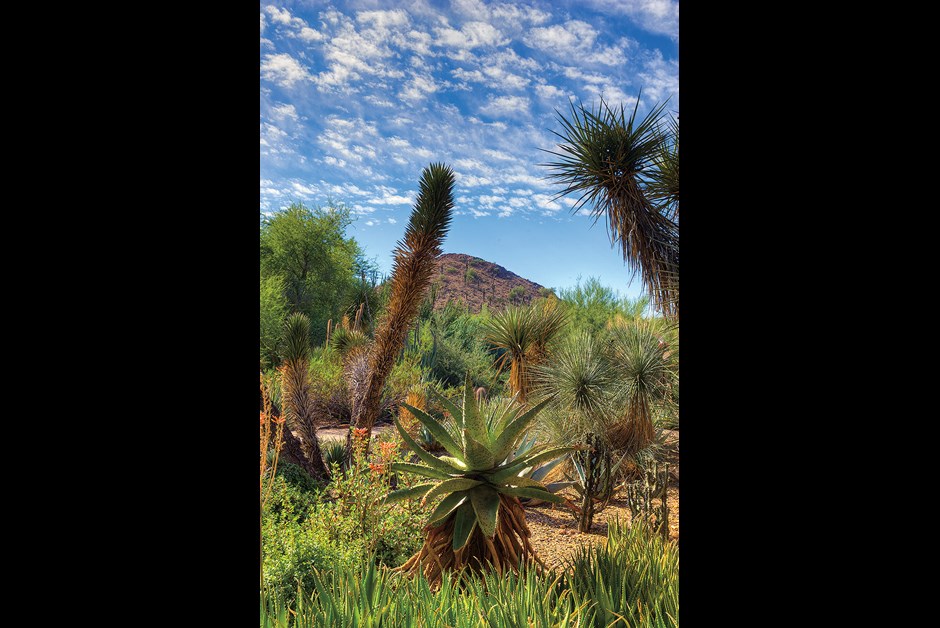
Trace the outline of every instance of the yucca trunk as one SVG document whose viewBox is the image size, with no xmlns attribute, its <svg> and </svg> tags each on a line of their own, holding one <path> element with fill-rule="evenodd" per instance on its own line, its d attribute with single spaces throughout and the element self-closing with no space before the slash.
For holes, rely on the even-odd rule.
<svg viewBox="0 0 940 628">
<path fill-rule="evenodd" d="M 513 356 L 511 363 L 509 382 L 511 394 L 517 395 L 517 401 L 523 405 L 527 403 L 527 399 L 529 387 L 526 359 L 525 354 Z"/>
<path fill-rule="evenodd" d="M 303 460 L 302 465 L 309 474 L 316 479 L 324 479 L 328 476 L 316 434 L 316 425 L 313 400 L 311 395 L 307 372 L 308 365 L 306 360 L 288 360 L 282 368 L 282 396 L 288 427 L 300 436 L 299 449 Z M 293 435 L 287 435 L 285 429 L 285 443 L 293 456 L 299 446 L 293 441 Z"/>
<path fill-rule="evenodd" d="M 436 260 L 441 252 L 441 245 L 449 227 L 453 202 L 454 175 L 450 168 L 442 164 L 433 164 L 423 171 L 420 183 L 420 192 L 403 239 L 396 247 L 391 282 L 391 294 L 385 315 L 377 326 L 374 341 L 368 357 L 368 369 L 359 393 L 353 404 L 353 423 L 356 428 L 366 429 L 370 434 L 377 417 L 383 386 L 404 345 L 408 331 L 414 321 L 436 269 Z M 351 436 L 347 436 L 347 452 L 351 452 Z"/>
<path fill-rule="evenodd" d="M 454 572 L 465 568 L 472 572 L 481 572 L 490 566 L 501 575 L 510 571 L 519 574 L 522 567 L 535 564 L 547 568 L 530 543 L 531 532 L 525 520 L 524 510 L 518 498 L 501 494 L 496 533 L 493 539 L 486 538 L 479 526 L 474 529 L 465 545 L 457 550 L 453 550 L 453 541 L 456 516 L 452 515 L 442 525 L 425 528 L 426 534 L 424 545 L 417 553 L 396 570 L 412 576 L 422 573 L 432 588 L 440 587 L 442 575 L 445 571 Z"/>
</svg>

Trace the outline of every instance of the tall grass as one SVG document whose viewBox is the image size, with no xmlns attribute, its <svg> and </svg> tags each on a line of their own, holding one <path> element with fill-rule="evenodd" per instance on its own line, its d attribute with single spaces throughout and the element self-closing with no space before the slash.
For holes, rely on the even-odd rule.
<svg viewBox="0 0 940 628">
<path fill-rule="evenodd" d="M 452 628 L 505 627 L 509 628 L 612 627 L 678 627 L 678 547 L 640 527 L 630 528 L 611 522 L 607 546 L 580 550 L 569 562 L 564 572 L 540 575 L 528 570 L 521 575 L 486 573 L 481 576 L 445 574 L 439 591 L 434 593 L 422 577 L 408 579 L 368 562 L 353 568 L 340 565 L 314 573 L 312 591 L 298 591 L 295 603 L 288 609 L 280 597 L 262 591 L 261 604 L 261 626 L 267 628 L 325 628 L 355 626 Z"/>
</svg>

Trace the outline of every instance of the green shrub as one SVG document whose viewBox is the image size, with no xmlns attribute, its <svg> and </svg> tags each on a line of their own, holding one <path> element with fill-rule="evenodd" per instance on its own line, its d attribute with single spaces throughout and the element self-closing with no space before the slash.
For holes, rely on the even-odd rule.
<svg viewBox="0 0 940 628">
<path fill-rule="evenodd" d="M 264 581 L 271 591 L 281 596 L 288 601 L 292 600 L 299 582 L 305 590 L 313 586 L 312 569 L 340 563 L 352 566 L 360 561 L 363 550 L 361 544 L 341 544 L 330 538 L 328 531 L 317 516 L 319 494 L 304 489 L 302 476 L 311 481 L 303 471 L 291 463 L 281 462 L 272 489 L 271 495 L 262 514 L 262 548 Z"/>
</svg>

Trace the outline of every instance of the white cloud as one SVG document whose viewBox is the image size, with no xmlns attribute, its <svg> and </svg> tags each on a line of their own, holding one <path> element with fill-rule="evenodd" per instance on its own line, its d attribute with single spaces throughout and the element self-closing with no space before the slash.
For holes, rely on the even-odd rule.
<svg viewBox="0 0 940 628">
<path fill-rule="evenodd" d="M 376 11 L 358 12 L 356 18 L 358 22 L 370 24 L 375 28 L 385 30 L 403 27 L 409 25 L 409 21 L 407 13 L 401 9 L 385 11 L 380 10 Z"/>
<path fill-rule="evenodd" d="M 379 221 L 371 220 L 372 219 L 368 220 L 364 223 L 365 225 L 370 227 L 379 224 Z"/>
<path fill-rule="evenodd" d="M 671 96 L 669 109 L 678 109 L 677 97 L 679 93 L 678 61 L 666 61 L 659 50 L 655 50 L 644 55 L 643 68 L 635 82 L 642 86 L 644 101 L 662 102 Z"/>
<path fill-rule="evenodd" d="M 279 54 L 267 55 L 261 65 L 261 77 L 283 87 L 290 87 L 299 81 L 309 80 L 311 77 L 306 68 L 290 55 L 285 53 L 279 53 Z"/>
<path fill-rule="evenodd" d="M 397 220 L 394 218 L 390 217 L 389 219 L 388 217 L 388 223 L 391 224 L 397 224 Z"/>
<path fill-rule="evenodd" d="M 373 198 L 365 202 L 370 204 L 393 205 L 411 204 L 414 201 L 410 195 L 403 195 L 399 194 L 397 189 L 387 186 L 380 185 L 376 187 L 381 196 Z"/>
<path fill-rule="evenodd" d="M 292 19 L 291 13 L 286 9 L 280 9 L 269 4 L 265 9 L 271 17 L 273 23 L 284 25 L 291 25 Z M 298 20 L 300 18 L 292 18 Z"/>
<path fill-rule="evenodd" d="M 491 172 L 491 169 L 482 162 L 476 159 L 470 158 L 459 158 L 452 161 L 454 167 L 464 170 L 470 170 L 487 173 Z"/>
<path fill-rule="evenodd" d="M 260 33 L 263 33 L 265 28 L 265 17 L 263 13 L 260 13 Z"/>
<path fill-rule="evenodd" d="M 401 99 L 409 101 L 416 101 L 425 98 L 427 95 L 438 91 L 438 87 L 431 75 L 413 75 L 411 80 L 405 85 L 399 95 Z"/>
<path fill-rule="evenodd" d="M 309 197 L 314 195 L 319 192 L 315 186 L 311 187 L 298 182 L 292 182 L 291 186 L 294 191 L 298 194 L 304 197 Z"/>
<path fill-rule="evenodd" d="M 535 85 L 535 90 L 538 96 L 547 100 L 568 100 L 570 97 L 570 93 L 553 85 L 545 84 Z"/>
<path fill-rule="evenodd" d="M 486 66 L 482 72 L 492 80 L 488 83 L 492 87 L 496 87 L 504 89 L 522 89 L 531 81 L 520 76 L 506 71 L 499 67 L 491 66 Z"/>
<path fill-rule="evenodd" d="M 325 40 L 326 36 L 318 31 L 305 25 L 298 31 L 297 36 L 304 41 L 313 42 Z"/>
<path fill-rule="evenodd" d="M 469 71 L 461 68 L 457 68 L 451 71 L 451 73 L 455 78 L 462 80 L 483 83 L 485 79 L 484 75 L 478 70 L 473 70 Z"/>
<path fill-rule="evenodd" d="M 626 62 L 625 50 L 630 44 L 629 40 L 621 39 L 617 46 L 604 46 L 597 43 L 598 31 L 586 22 L 579 20 L 569 20 L 563 25 L 557 24 L 552 26 L 532 28 L 523 39 L 525 44 L 555 57 L 569 61 L 573 60 L 581 64 L 617 66 Z"/>
<path fill-rule="evenodd" d="M 544 213 L 553 213 L 562 209 L 562 205 L 556 201 L 551 199 L 554 197 L 546 194 L 538 193 L 531 196 L 535 204 L 535 205 L 547 211 Z"/>
<path fill-rule="evenodd" d="M 298 121 L 298 115 L 295 106 L 292 104 L 283 104 L 272 107 L 271 114 L 275 119 Z"/>
<path fill-rule="evenodd" d="M 595 9 L 602 12 L 627 15 L 643 29 L 655 33 L 669 36 L 674 39 L 678 39 L 678 30 L 679 2 L 674 0 L 621 0 L 617 2 L 610 2 L 606 0 L 589 0 L 589 4 Z"/>
<path fill-rule="evenodd" d="M 490 149 L 484 149 L 483 152 L 484 155 L 491 159 L 498 160 L 512 160 L 517 158 L 512 155 L 502 151 Z M 502 192 L 505 193 L 505 190 Z"/>
<path fill-rule="evenodd" d="M 491 94 L 487 104 L 480 108 L 480 112 L 492 116 L 515 116 L 521 114 L 528 114 L 530 101 L 526 96 L 507 96 L 493 97 Z"/>
<path fill-rule="evenodd" d="M 458 171 L 455 171 L 455 175 L 456 183 L 461 186 L 471 187 L 488 186 L 493 184 L 493 180 L 486 177 L 478 177 L 474 175 L 466 175 Z"/>
<path fill-rule="evenodd" d="M 504 196 L 494 195 L 482 195 L 477 198 L 481 205 L 488 208 L 494 208 L 495 205 L 499 203 L 503 203 L 507 200 Z"/>
<path fill-rule="evenodd" d="M 490 24 L 478 21 L 465 23 L 459 31 L 449 27 L 438 27 L 434 29 L 437 34 L 436 46 L 455 48 L 459 50 L 471 50 L 475 48 L 486 46 L 503 46 L 509 43 L 510 39 L 503 36 L 501 32 Z"/>
</svg>

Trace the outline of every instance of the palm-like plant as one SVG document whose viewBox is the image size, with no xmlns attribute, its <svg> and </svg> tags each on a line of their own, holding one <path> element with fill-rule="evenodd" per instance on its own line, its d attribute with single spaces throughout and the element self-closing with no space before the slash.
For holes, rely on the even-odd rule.
<svg viewBox="0 0 940 628">
<path fill-rule="evenodd" d="M 454 176 L 453 171 L 444 164 L 432 164 L 423 170 L 420 182 L 420 190 L 403 239 L 399 241 L 395 251 L 391 284 L 391 295 L 384 316 L 378 324 L 373 342 L 368 354 L 368 366 L 361 384 L 355 388 L 353 402 L 353 422 L 356 427 L 370 431 L 377 417 L 384 384 L 403 346 L 436 269 L 435 261 L 441 252 L 441 244 L 448 231 L 452 216 Z M 347 452 L 351 451 L 351 440 L 347 438 Z"/>
<path fill-rule="evenodd" d="M 491 345 L 505 350 L 497 362 L 497 368 L 501 371 L 508 364 L 510 368 L 509 384 L 511 393 L 516 396 L 519 403 L 526 404 L 530 390 L 529 368 L 545 359 L 548 344 L 564 326 L 566 319 L 565 311 L 557 307 L 557 299 L 553 299 L 542 305 L 533 305 L 526 307 L 509 307 L 503 312 L 494 314 L 484 325 L 484 337 Z"/>
<path fill-rule="evenodd" d="M 671 411 L 674 400 L 672 388 L 678 381 L 678 353 L 669 338 L 672 334 L 655 321 L 640 320 L 612 326 L 609 350 L 609 358 L 619 384 L 618 396 L 622 401 L 625 411 L 621 419 L 613 428 L 611 437 L 615 447 L 633 453 L 647 446 L 655 438 L 654 414 L 657 409 Z"/>
<path fill-rule="evenodd" d="M 444 496 L 429 518 L 424 546 L 398 569 L 412 575 L 422 571 L 430 583 L 439 585 L 442 573 L 466 568 L 480 570 L 489 562 L 500 574 L 509 570 L 518 572 L 523 564 L 535 561 L 544 566 L 528 539 L 530 535 L 519 497 L 530 497 L 561 504 L 561 498 L 551 493 L 539 482 L 522 476 L 528 470 L 571 449 L 567 447 L 553 448 L 533 447 L 517 458 L 512 457 L 531 422 L 551 398 L 547 399 L 525 411 L 515 404 L 487 403 L 477 405 L 469 375 L 465 383 L 462 409 L 439 394 L 439 400 L 453 417 L 453 423 L 442 423 L 417 408 L 402 403 L 434 436 L 450 455 L 438 458 L 421 448 L 396 418 L 395 423 L 402 438 L 424 464 L 394 463 L 391 469 L 420 475 L 433 481 L 392 492 L 387 498 L 387 504 L 401 499 L 419 497 L 424 501 Z"/>
<path fill-rule="evenodd" d="M 294 313 L 285 322 L 285 361 L 281 368 L 281 398 L 287 425 L 290 429 L 300 435 L 300 464 L 314 479 L 325 479 L 328 473 L 323 461 L 316 433 L 317 426 L 316 422 L 315 399 L 311 393 L 308 371 L 310 360 L 310 340 L 309 319 L 304 313 Z M 284 430 L 289 452 L 293 449 L 290 432 Z"/>
<path fill-rule="evenodd" d="M 589 205 L 595 221 L 604 216 L 613 244 L 619 244 L 625 261 L 635 272 L 640 271 L 643 282 L 654 301 L 667 315 L 678 318 L 678 284 L 679 252 L 678 221 L 670 218 L 650 195 L 648 187 L 663 149 L 664 137 L 660 125 L 665 103 L 655 107 L 640 121 L 636 120 L 638 104 L 628 118 L 622 105 L 617 110 L 601 100 L 596 110 L 572 103 L 570 120 L 556 112 L 563 132 L 554 132 L 562 141 L 557 151 L 546 151 L 559 159 L 542 165 L 552 169 L 549 178 L 566 187 L 558 195 L 577 194 L 578 198 L 571 211 L 576 212 Z"/>
</svg>

